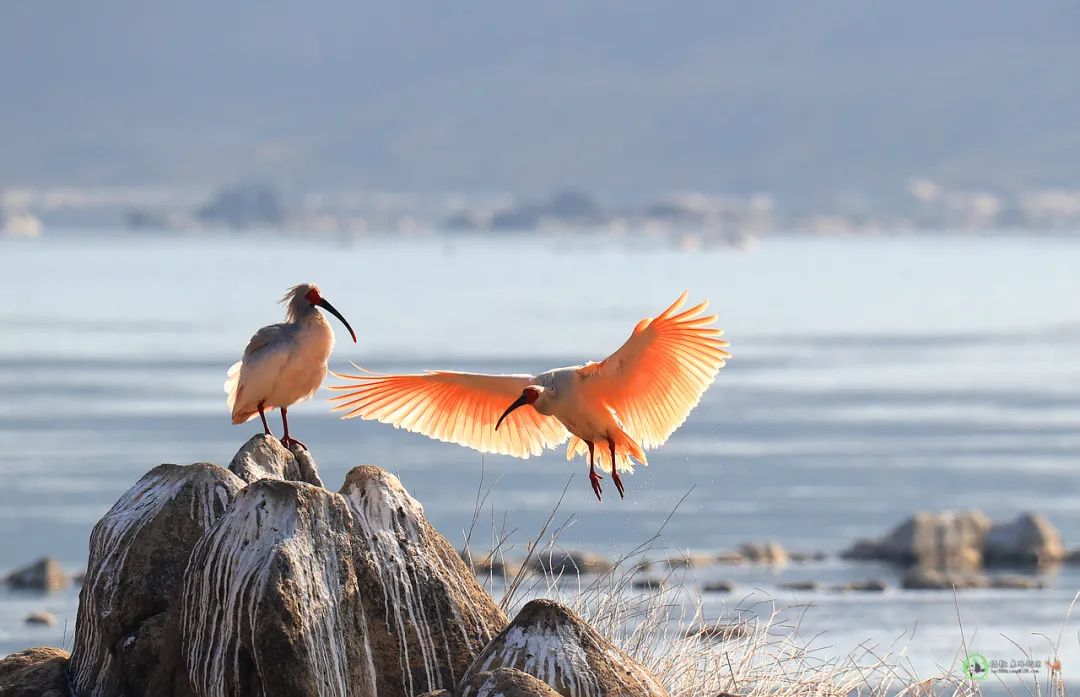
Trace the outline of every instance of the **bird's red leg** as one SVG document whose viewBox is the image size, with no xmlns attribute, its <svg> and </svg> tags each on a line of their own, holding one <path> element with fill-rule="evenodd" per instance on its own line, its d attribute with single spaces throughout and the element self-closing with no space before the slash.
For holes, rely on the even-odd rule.
<svg viewBox="0 0 1080 697">
<path fill-rule="evenodd" d="M 614 484 L 619 492 L 620 498 L 624 498 L 624 488 L 620 477 L 617 471 L 616 452 L 616 447 L 614 441 L 609 438 L 608 441 L 612 464 L 612 468 L 611 472 Z"/>
<path fill-rule="evenodd" d="M 287 408 L 282 407 L 281 412 L 284 429 L 284 434 L 280 441 L 286 448 L 290 448 L 294 444 L 306 450 L 307 450 L 307 446 L 303 443 L 293 438 L 289 435 L 289 431 L 287 419 Z"/>
<path fill-rule="evenodd" d="M 264 429 L 264 435 L 272 435 L 272 433 L 265 416 L 264 409 L 264 402 L 260 401 L 258 404 L 258 411 L 261 418 Z"/>
<path fill-rule="evenodd" d="M 600 481 L 603 478 L 595 471 L 594 447 L 594 443 L 590 441 L 586 441 L 589 450 L 590 470 L 589 476 L 591 485 L 598 500 L 602 502 L 602 491 Z"/>
</svg>

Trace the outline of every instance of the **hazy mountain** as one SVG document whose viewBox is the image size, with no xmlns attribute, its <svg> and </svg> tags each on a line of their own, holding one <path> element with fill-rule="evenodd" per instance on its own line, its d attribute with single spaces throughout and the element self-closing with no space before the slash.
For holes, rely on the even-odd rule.
<svg viewBox="0 0 1080 697">
<path fill-rule="evenodd" d="M 846 0 L 655 3 L 618 1 L 510 3 L 188 2 L 166 4 L 127 0 L 80 3 L 8 0 L 0 4 L 0 184 L 171 183 L 218 184 L 256 176 L 302 187 L 365 186 L 404 190 L 510 190 L 529 194 L 578 185 L 611 196 L 683 188 L 743 191 L 765 189 L 803 193 L 892 190 L 915 174 L 959 184 L 1002 186 L 1080 183 L 1076 163 L 1080 157 L 1080 8 L 1076 3 L 991 0 Z"/>
</svg>

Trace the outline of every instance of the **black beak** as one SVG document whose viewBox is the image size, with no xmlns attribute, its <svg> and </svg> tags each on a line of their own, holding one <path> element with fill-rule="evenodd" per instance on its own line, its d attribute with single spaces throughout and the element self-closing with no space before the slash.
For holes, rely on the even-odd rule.
<svg viewBox="0 0 1080 697">
<path fill-rule="evenodd" d="M 527 396 L 523 393 L 517 400 L 508 407 L 499 419 L 494 429 L 497 431 L 505 418 L 516 409 L 524 405 L 529 403 Z"/>
<path fill-rule="evenodd" d="M 342 322 L 349 332 L 354 342 L 357 343 L 357 338 L 355 333 L 347 321 L 333 305 L 321 297 L 316 304 L 329 312 Z"/>
</svg>

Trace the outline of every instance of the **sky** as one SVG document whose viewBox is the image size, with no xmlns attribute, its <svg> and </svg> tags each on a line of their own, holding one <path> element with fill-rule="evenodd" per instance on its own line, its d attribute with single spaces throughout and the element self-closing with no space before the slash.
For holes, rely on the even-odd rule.
<svg viewBox="0 0 1080 697">
<path fill-rule="evenodd" d="M 256 178 L 304 190 L 361 188 L 429 192 L 508 192 L 534 196 L 564 187 L 580 187 L 614 198 L 675 190 L 825 194 L 898 192 L 914 176 L 927 176 L 956 186 L 1008 188 L 1078 184 L 1074 165 L 1080 152 L 1080 100 L 1073 73 L 1080 60 L 1080 4 L 1065 2 L 854 0 L 653 3 L 616 1 L 521 3 L 217 2 L 151 3 L 121 0 L 90 3 L 0 2 L 0 186 L 133 185 L 215 186 Z"/>
</svg>

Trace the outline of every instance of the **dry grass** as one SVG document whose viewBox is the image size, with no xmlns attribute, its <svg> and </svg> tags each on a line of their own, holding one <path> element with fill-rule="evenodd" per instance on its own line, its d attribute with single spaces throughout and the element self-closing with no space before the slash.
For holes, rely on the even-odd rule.
<svg viewBox="0 0 1080 697">
<path fill-rule="evenodd" d="M 1060 666 L 1048 665 L 1044 675 L 1004 682 L 1000 675 L 987 683 L 972 682 L 957 668 L 942 667 L 939 675 L 920 677 L 909 659 L 906 644 L 883 649 L 868 642 L 846 656 L 837 656 L 816 637 L 804 640 L 800 631 L 801 616 L 794 622 L 784 621 L 772 600 L 740 607 L 727 617 L 705 617 L 695 583 L 684 583 L 688 570 L 668 568 L 657 589 L 642 591 L 632 588 L 648 557 L 661 548 L 657 545 L 667 521 L 677 512 L 678 504 L 654 536 L 615 561 L 610 572 L 592 576 L 530 572 L 528 563 L 542 555 L 553 555 L 562 532 L 573 523 L 572 515 L 554 528 L 562 501 L 561 495 L 543 526 L 524 548 L 524 564 L 500 583 L 493 573 L 485 581 L 489 591 L 502 584 L 500 605 L 511 614 L 537 596 L 554 599 L 574 609 L 597 630 L 654 673 L 674 697 L 706 697 L 729 694 L 746 696 L 807 697 L 856 695 L 913 697 L 981 695 L 981 689 L 993 682 L 994 692 L 1017 697 L 1066 697 Z M 514 547 L 508 541 L 516 532 L 498 524 L 492 512 L 491 545 L 484 562 L 507 563 L 506 556 Z M 482 495 L 478 492 L 474 527 L 494 485 Z M 1052 656 L 1057 656 L 1063 632 L 1053 639 L 1046 638 Z M 957 650 L 957 660 L 966 653 L 966 638 Z M 961 636 L 965 630 L 958 613 Z M 471 540 L 472 526 L 465 539 Z"/>
</svg>

